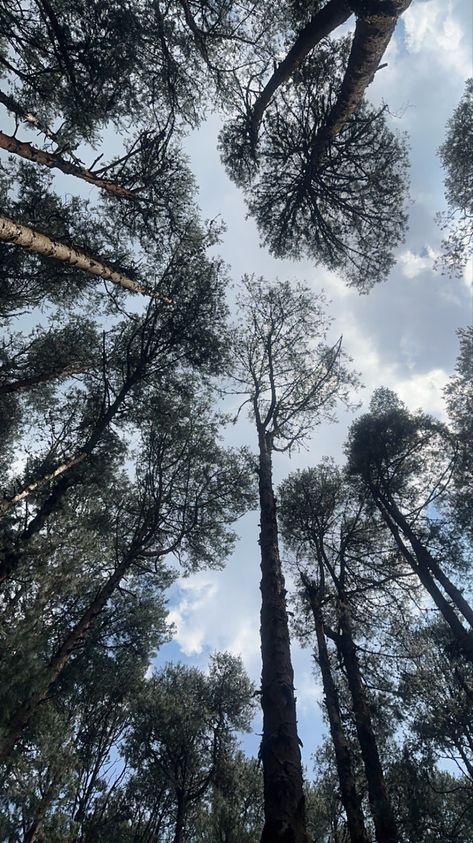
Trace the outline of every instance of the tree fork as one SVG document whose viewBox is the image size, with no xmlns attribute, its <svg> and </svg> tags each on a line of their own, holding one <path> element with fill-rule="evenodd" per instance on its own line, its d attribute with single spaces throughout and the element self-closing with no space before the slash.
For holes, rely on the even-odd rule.
<svg viewBox="0 0 473 843">
<path fill-rule="evenodd" d="M 312 159 L 313 166 L 317 167 L 322 156 L 334 138 L 339 134 L 360 105 L 366 89 L 372 82 L 381 60 L 393 34 L 399 17 L 408 7 L 413 0 L 393 0 L 393 2 L 363 2 L 363 0 L 352 0 L 349 4 L 358 17 L 349 59 L 338 97 L 314 140 Z"/>
<path fill-rule="evenodd" d="M 311 18 L 309 22 L 300 33 L 296 40 L 267 83 L 255 102 L 250 115 L 249 132 L 255 147 L 259 127 L 265 110 L 277 89 L 289 79 L 292 74 L 317 44 L 326 37 L 336 28 L 344 23 L 353 14 L 350 5 L 344 0 L 330 0 L 325 6 Z"/>
</svg>

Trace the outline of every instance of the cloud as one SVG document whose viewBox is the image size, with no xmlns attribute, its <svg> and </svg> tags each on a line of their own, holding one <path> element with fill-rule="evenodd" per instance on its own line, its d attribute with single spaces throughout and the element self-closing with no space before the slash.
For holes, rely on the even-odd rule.
<svg viewBox="0 0 473 843">
<path fill-rule="evenodd" d="M 177 584 L 180 593 L 180 597 L 177 603 L 170 611 L 168 615 L 168 622 L 174 626 L 175 630 L 174 638 L 186 656 L 197 655 L 201 654 L 207 642 L 207 631 L 203 623 L 196 622 L 196 616 L 213 604 L 218 592 L 218 584 L 211 579 L 209 575 L 199 574 L 186 580 L 180 579 Z"/>
<path fill-rule="evenodd" d="M 413 279 L 425 271 L 432 270 L 435 259 L 439 256 L 429 245 L 418 254 L 409 249 L 401 253 L 398 258 L 399 267 L 403 276 L 409 279 Z"/>
<path fill-rule="evenodd" d="M 472 72 L 471 52 L 464 36 L 464 28 L 459 18 L 460 12 L 458 5 L 451 2 L 446 3 L 442 0 L 431 0 L 412 4 L 406 11 L 403 17 L 405 36 L 405 45 L 408 53 L 414 54 L 416 58 L 420 55 L 424 62 L 434 62 L 439 64 L 448 72 L 454 72 L 463 78 L 467 78 Z"/>
</svg>

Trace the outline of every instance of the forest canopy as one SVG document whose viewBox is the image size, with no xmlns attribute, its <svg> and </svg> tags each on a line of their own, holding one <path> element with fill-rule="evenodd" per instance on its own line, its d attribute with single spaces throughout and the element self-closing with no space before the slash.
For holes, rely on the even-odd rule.
<svg viewBox="0 0 473 843">
<path fill-rule="evenodd" d="M 441 25 L 438 8 L 408 0 L 247 2 L 88 0 L 0 0 L 0 431 L 0 839 L 10 843 L 471 843 L 473 836 L 472 412 L 472 327 L 465 325 L 466 276 L 472 241 L 472 83 L 458 63 L 439 89 L 443 110 L 428 146 L 402 97 L 433 103 L 426 75 L 427 37 Z M 443 168 L 446 204 L 425 181 L 420 189 L 421 158 Z M 437 82 L 442 62 L 430 61 Z"/>
</svg>

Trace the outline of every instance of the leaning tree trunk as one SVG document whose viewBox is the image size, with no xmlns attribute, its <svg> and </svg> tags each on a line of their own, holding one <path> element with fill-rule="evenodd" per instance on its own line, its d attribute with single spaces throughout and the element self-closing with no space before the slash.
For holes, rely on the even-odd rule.
<svg viewBox="0 0 473 843">
<path fill-rule="evenodd" d="M 66 160 L 58 153 L 52 153 L 38 148 L 27 142 L 23 142 L 0 131 L 0 148 L 27 160 L 50 169 L 57 169 L 65 174 L 74 176 L 118 197 L 132 200 L 137 197 L 132 191 L 112 180 L 100 177 L 87 168 Z"/>
<path fill-rule="evenodd" d="M 425 545 L 418 537 L 412 529 L 408 521 L 393 501 L 382 496 L 381 500 L 382 504 L 392 519 L 398 526 L 411 545 L 419 566 L 425 570 L 429 570 L 434 577 L 438 581 L 457 609 L 463 616 L 473 630 L 473 609 L 460 591 L 449 578 Z"/>
<path fill-rule="evenodd" d="M 260 843 L 307 843 L 301 757 L 297 730 L 296 711 L 284 582 L 279 554 L 275 499 L 272 485 L 271 434 L 259 431 L 259 494 L 260 504 L 261 592 L 262 596 L 261 619 L 262 680 L 261 699 L 263 714 L 263 734 L 260 753 L 263 765 L 265 822 Z"/>
<path fill-rule="evenodd" d="M 376 840 L 380 843 L 398 843 L 398 835 L 396 823 L 386 786 L 376 740 L 373 729 L 369 706 L 362 680 L 358 657 L 353 639 L 349 610 L 342 596 L 338 602 L 341 634 L 336 638 L 346 671 L 354 712 L 357 736 L 360 746 L 368 787 L 368 795 L 375 828 Z"/>
<path fill-rule="evenodd" d="M 95 619 L 102 611 L 123 577 L 132 563 L 132 557 L 126 557 L 116 569 L 99 591 L 94 599 L 80 619 L 71 630 L 67 637 L 53 655 L 50 660 L 42 683 L 26 702 L 18 707 L 9 724 L 5 729 L 5 735 L 0 746 L 0 763 L 4 763 L 9 757 L 24 730 L 35 716 L 38 706 L 47 699 L 51 688 L 64 670 L 74 652 L 80 647 Z"/>
<path fill-rule="evenodd" d="M 23 843 L 34 843 L 38 838 L 39 833 L 43 824 L 47 809 L 56 795 L 57 787 L 57 782 L 53 780 L 42 797 L 36 809 L 34 818 L 27 831 L 24 838 Z"/>
<path fill-rule="evenodd" d="M 361 104 L 366 89 L 372 81 L 391 38 L 400 15 L 408 8 L 412 0 L 392 0 L 388 2 L 376 0 L 367 3 L 366 0 L 350 0 L 349 4 L 358 17 L 347 67 L 337 99 L 318 133 L 314 141 L 312 159 L 313 166 L 317 167 L 321 157 L 334 138 L 340 133 Z"/>
<path fill-rule="evenodd" d="M 401 538 L 399 529 L 385 509 L 380 506 L 380 511 L 402 555 L 417 576 L 427 592 L 430 596 L 448 625 L 459 647 L 467 659 L 473 663 L 473 636 L 471 632 L 467 631 L 456 614 L 452 606 L 446 599 L 438 587 L 430 570 L 424 560 L 411 553 Z"/>
<path fill-rule="evenodd" d="M 21 247 L 38 255 L 58 261 L 81 270 L 96 277 L 109 281 L 134 293 L 140 293 L 163 301 L 170 305 L 170 300 L 135 280 L 112 268 L 101 259 L 52 238 L 47 235 L 2 215 L 0 215 L 0 241 Z"/>
<path fill-rule="evenodd" d="M 286 82 L 315 46 L 349 18 L 353 12 L 349 3 L 344 0 L 328 0 L 325 6 L 314 14 L 299 34 L 290 50 L 277 67 L 256 100 L 252 108 L 249 123 L 249 131 L 253 144 L 256 145 L 258 130 L 265 111 L 268 105 L 278 88 Z"/>
<path fill-rule="evenodd" d="M 29 389 L 41 384 L 83 373 L 86 371 L 86 366 L 78 366 L 71 365 L 61 368 L 53 369 L 49 371 L 40 373 L 27 377 L 8 382 L 0 383 L 0 395 L 10 394 Z"/>
<path fill-rule="evenodd" d="M 326 707 L 334 749 L 342 803 L 346 813 L 348 829 L 351 843 L 369 843 L 364 823 L 363 813 L 361 809 L 361 799 L 357 791 L 352 765 L 350 749 L 343 725 L 337 688 L 333 678 L 324 630 L 324 624 L 322 610 L 318 596 L 310 585 L 303 580 L 309 599 L 313 617 L 316 635 L 318 656 L 316 657 L 321 673 Z"/>
</svg>

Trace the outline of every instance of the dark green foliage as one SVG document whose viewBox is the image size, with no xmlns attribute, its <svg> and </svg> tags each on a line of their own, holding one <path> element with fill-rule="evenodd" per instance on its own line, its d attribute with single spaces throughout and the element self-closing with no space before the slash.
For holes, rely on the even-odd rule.
<svg viewBox="0 0 473 843">
<path fill-rule="evenodd" d="M 231 175 L 246 190 L 249 213 L 255 217 L 263 242 L 278 257 L 300 258 L 306 254 L 330 268 L 344 273 L 351 284 L 366 292 L 376 282 L 386 277 L 394 261 L 393 250 L 403 237 L 406 221 L 404 207 L 407 163 L 405 144 L 387 125 L 384 110 L 377 111 L 365 102 L 338 134 L 321 145 L 320 140 L 326 118 L 336 100 L 343 76 L 349 44 L 342 42 L 327 42 L 314 53 L 279 92 L 265 112 L 259 143 L 253 159 L 251 144 L 246 134 L 244 118 L 224 129 L 221 140 L 224 161 Z"/>
<path fill-rule="evenodd" d="M 439 216 L 442 228 L 448 232 L 443 244 L 443 254 L 440 260 L 441 267 L 449 273 L 461 276 L 473 254 L 473 169 L 471 151 L 473 143 L 473 79 L 469 79 L 466 83 L 464 95 L 449 121 L 447 125 L 447 136 L 439 151 L 445 171 L 445 181 L 446 197 L 449 208 L 447 213 Z"/>
</svg>

